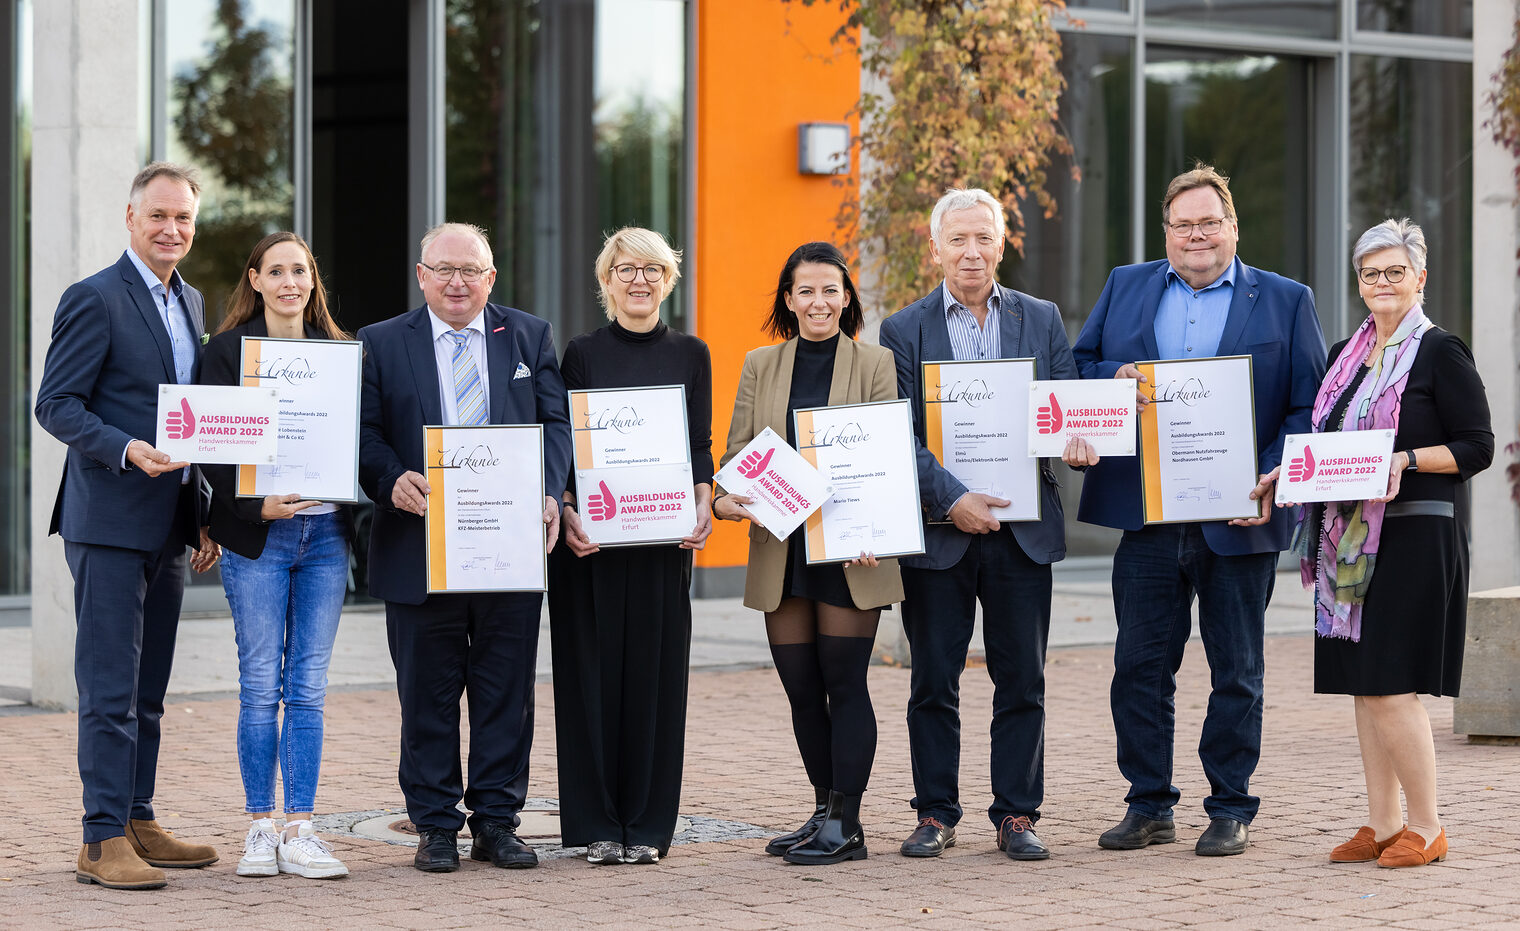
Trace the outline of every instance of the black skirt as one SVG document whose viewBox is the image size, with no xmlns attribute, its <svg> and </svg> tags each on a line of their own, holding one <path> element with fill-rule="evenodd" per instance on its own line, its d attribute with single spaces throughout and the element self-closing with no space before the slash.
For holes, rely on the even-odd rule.
<svg viewBox="0 0 1520 931">
<path fill-rule="evenodd" d="M 1385 517 L 1376 566 L 1364 605 L 1360 641 L 1316 636 L 1314 691 L 1320 693 L 1363 695 L 1391 695 L 1415 692 L 1441 696 L 1459 695 L 1464 648 L 1468 581 L 1467 510 L 1459 505 L 1457 518 L 1433 516 Z"/>
</svg>

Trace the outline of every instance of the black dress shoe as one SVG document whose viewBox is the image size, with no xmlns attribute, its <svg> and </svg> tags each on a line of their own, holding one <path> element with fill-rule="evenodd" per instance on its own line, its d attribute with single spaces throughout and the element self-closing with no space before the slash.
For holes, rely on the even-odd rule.
<svg viewBox="0 0 1520 931">
<path fill-rule="evenodd" d="M 998 828 L 998 846 L 1012 860 L 1039 860 L 1048 859 L 1050 855 L 1049 849 L 1034 831 L 1031 819 L 1026 816 L 1006 816 Z"/>
<path fill-rule="evenodd" d="M 948 848 L 956 844 L 954 827 L 947 827 L 935 818 L 921 818 L 917 827 L 901 845 L 901 855 L 909 857 L 938 857 Z"/>
<path fill-rule="evenodd" d="M 419 830 L 419 845 L 414 858 L 414 865 L 416 869 L 427 872 L 452 872 L 459 869 L 459 861 L 456 830 L 424 828 Z"/>
<path fill-rule="evenodd" d="M 1154 820 L 1132 811 L 1128 813 L 1120 823 L 1102 834 L 1099 839 L 1100 847 L 1113 850 L 1125 850 L 1140 849 L 1149 845 L 1171 843 L 1176 840 L 1174 822 L 1170 820 Z"/>
<path fill-rule="evenodd" d="M 535 850 L 516 835 L 514 827 L 504 822 L 479 817 L 472 825 L 472 843 L 470 858 L 477 861 L 488 861 L 497 867 L 518 869 L 538 866 L 538 859 Z"/>
<path fill-rule="evenodd" d="M 1244 852 L 1248 845 L 1249 830 L 1247 824 L 1228 818 L 1212 818 L 1209 826 L 1200 837 L 1195 846 L 1195 854 L 1202 856 L 1227 856 L 1238 855 Z"/>
</svg>

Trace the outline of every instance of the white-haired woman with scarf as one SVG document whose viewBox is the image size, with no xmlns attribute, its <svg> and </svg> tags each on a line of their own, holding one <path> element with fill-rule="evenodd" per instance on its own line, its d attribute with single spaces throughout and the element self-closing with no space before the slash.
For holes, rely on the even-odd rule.
<svg viewBox="0 0 1520 931">
<path fill-rule="evenodd" d="M 1485 392 L 1469 349 L 1460 338 L 1433 325 L 1420 305 L 1426 280 L 1426 246 L 1421 228 L 1407 219 L 1387 220 L 1367 230 L 1358 240 L 1352 257 L 1359 291 L 1371 314 L 1348 339 L 1331 348 L 1328 370 L 1313 407 L 1314 431 L 1394 429 L 1394 450 L 1386 494 L 1371 500 L 1305 505 L 1297 542 L 1305 585 L 1315 591 L 1315 692 L 1352 695 L 1368 798 L 1369 822 L 1329 854 L 1332 862 L 1376 862 L 1383 867 L 1419 866 L 1445 857 L 1449 846 L 1438 816 L 1435 753 L 1429 718 L 1417 695 L 1456 696 L 1460 688 L 1468 578 L 1469 478 L 1491 464 L 1494 444 Z"/>
</svg>

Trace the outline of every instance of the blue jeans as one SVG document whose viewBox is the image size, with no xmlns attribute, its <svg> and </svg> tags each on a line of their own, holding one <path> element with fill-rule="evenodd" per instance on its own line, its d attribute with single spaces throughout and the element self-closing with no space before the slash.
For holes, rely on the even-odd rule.
<svg viewBox="0 0 1520 931">
<path fill-rule="evenodd" d="M 321 763 L 327 673 L 346 589 L 348 554 L 339 512 L 273 521 L 261 556 L 253 561 L 226 550 L 222 570 L 223 585 L 233 613 L 239 660 L 240 709 L 236 736 L 240 767 L 248 813 L 275 811 L 274 777 L 277 764 L 283 777 L 285 812 L 312 812 Z M 279 706 L 283 697 L 285 710 L 282 730 L 279 726 Z"/>
<path fill-rule="evenodd" d="M 1211 552 L 1198 523 L 1153 525 L 1124 533 L 1114 558 L 1112 581 L 1118 629 L 1111 697 L 1119 770 L 1132 786 L 1126 798 L 1130 811 L 1151 819 L 1170 820 L 1181 793 L 1172 785 L 1176 678 L 1192 628 L 1191 607 L 1196 594 L 1199 604 L 1199 629 L 1210 669 L 1212 688 L 1198 750 L 1212 793 L 1203 801 L 1207 815 L 1251 823 L 1260 803 L 1247 789 L 1259 759 L 1262 727 L 1264 613 L 1273 589 L 1277 552 L 1225 557 Z"/>
</svg>

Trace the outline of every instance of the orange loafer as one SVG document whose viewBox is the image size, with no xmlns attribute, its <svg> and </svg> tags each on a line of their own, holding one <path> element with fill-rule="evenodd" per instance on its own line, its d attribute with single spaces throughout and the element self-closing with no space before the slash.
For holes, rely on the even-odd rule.
<svg viewBox="0 0 1520 931">
<path fill-rule="evenodd" d="M 1374 830 L 1369 826 L 1363 826 L 1356 833 L 1352 839 L 1335 847 L 1330 854 L 1330 861 L 1335 862 L 1365 862 L 1377 860 L 1381 854 L 1404 834 L 1407 826 L 1402 828 L 1383 841 L 1376 841 Z"/>
<path fill-rule="evenodd" d="M 1397 841 L 1380 855 L 1377 862 L 1379 867 L 1394 868 L 1425 865 L 1433 861 L 1443 860 L 1448 852 L 1448 842 L 1443 828 L 1433 842 L 1426 846 L 1423 838 L 1414 831 L 1406 829 Z"/>
</svg>

